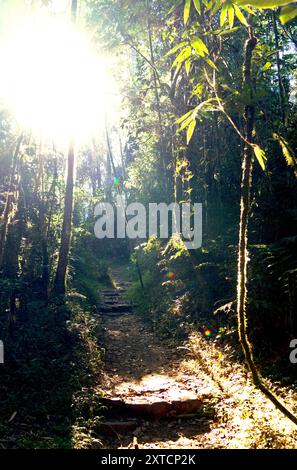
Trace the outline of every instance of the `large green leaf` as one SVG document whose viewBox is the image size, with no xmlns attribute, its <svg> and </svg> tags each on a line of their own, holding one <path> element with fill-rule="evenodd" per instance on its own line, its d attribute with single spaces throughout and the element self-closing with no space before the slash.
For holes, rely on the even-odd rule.
<svg viewBox="0 0 297 470">
<path fill-rule="evenodd" d="M 254 153 L 263 171 L 265 170 L 265 163 L 267 159 L 267 158 L 264 151 L 256 144 L 253 146 Z"/>
<path fill-rule="evenodd" d="M 165 57 L 169 56 L 173 54 L 177 51 L 184 46 L 188 44 L 187 41 L 184 41 L 178 44 L 168 51 L 165 55 Z"/>
<path fill-rule="evenodd" d="M 195 50 L 199 55 L 204 56 L 205 54 L 209 54 L 208 48 L 207 47 L 203 41 L 197 36 L 193 36 L 191 42 L 192 45 Z"/>
<path fill-rule="evenodd" d="M 200 0 L 193 0 L 194 5 L 196 10 L 199 14 L 200 16 L 201 12 L 201 7 Z"/>
<path fill-rule="evenodd" d="M 224 24 L 227 18 L 228 3 L 227 5 L 226 1 L 222 6 L 222 7 L 220 15 L 220 26 L 222 27 Z"/>
<path fill-rule="evenodd" d="M 179 123 L 183 122 L 193 113 L 193 109 L 189 111 L 185 114 L 176 120 L 175 123 L 179 124 Z"/>
<path fill-rule="evenodd" d="M 228 17 L 230 29 L 232 29 L 234 24 L 234 12 L 235 14 L 233 6 L 231 5 L 232 6 L 228 8 Z"/>
<path fill-rule="evenodd" d="M 187 144 L 189 143 L 193 135 L 195 128 L 196 124 L 196 120 L 194 119 L 190 124 L 187 131 Z"/>
<path fill-rule="evenodd" d="M 189 46 L 183 49 L 182 50 L 175 59 L 172 65 L 172 69 L 173 68 L 181 64 L 187 59 L 188 59 L 191 54 L 191 47 Z"/>
<path fill-rule="evenodd" d="M 238 19 L 243 25 L 248 26 L 248 23 L 246 19 L 238 6 L 234 4 L 234 6 L 235 14 Z"/>
<path fill-rule="evenodd" d="M 184 13 L 184 24 L 187 24 L 189 17 L 191 4 L 191 0 L 185 0 Z"/>
<path fill-rule="evenodd" d="M 262 71 L 265 71 L 271 68 L 272 64 L 272 63 L 268 61 L 268 63 L 267 61 L 263 67 L 262 66 Z"/>
<path fill-rule="evenodd" d="M 297 6 L 293 5 L 288 5 L 283 7 L 282 6 L 279 17 L 280 20 L 283 25 L 292 20 L 297 16 Z"/>
</svg>

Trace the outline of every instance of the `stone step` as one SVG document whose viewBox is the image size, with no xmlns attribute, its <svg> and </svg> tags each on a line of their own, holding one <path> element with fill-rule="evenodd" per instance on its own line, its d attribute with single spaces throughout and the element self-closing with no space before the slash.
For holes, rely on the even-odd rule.
<svg viewBox="0 0 297 470">
<path fill-rule="evenodd" d="M 204 405 L 200 398 L 192 398 L 181 400 L 175 400 L 169 401 L 157 399 L 146 397 L 133 397 L 123 400 L 116 398 L 111 398 L 103 397 L 101 400 L 103 405 L 107 407 L 107 411 L 111 410 L 112 413 L 122 413 L 127 416 L 127 414 L 136 417 L 142 417 L 150 419 L 157 419 L 165 417 L 177 417 L 180 415 L 186 415 L 195 412 Z"/>
<path fill-rule="evenodd" d="M 122 311 L 118 312 L 106 311 L 105 312 L 99 311 L 98 314 L 103 316 L 112 317 L 117 317 L 122 316 L 129 315 L 132 313 L 130 312 Z"/>
<path fill-rule="evenodd" d="M 99 311 L 104 312 L 131 312 L 132 310 L 132 306 L 128 304 L 122 304 L 119 303 L 112 305 L 107 305 L 101 304 L 99 307 Z"/>
</svg>

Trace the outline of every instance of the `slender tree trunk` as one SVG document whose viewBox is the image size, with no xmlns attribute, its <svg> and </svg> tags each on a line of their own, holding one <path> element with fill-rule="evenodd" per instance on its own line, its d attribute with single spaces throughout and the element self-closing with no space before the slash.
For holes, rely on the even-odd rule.
<svg viewBox="0 0 297 470">
<path fill-rule="evenodd" d="M 272 13 L 273 24 L 274 36 L 276 52 L 277 78 L 278 76 L 279 98 L 281 114 L 282 121 L 284 126 L 286 125 L 286 104 L 285 91 L 282 79 L 281 70 L 280 60 L 279 49 L 279 35 L 277 25 L 276 13 L 274 10 Z"/>
<path fill-rule="evenodd" d="M 168 190 L 168 186 L 166 154 L 166 147 L 164 139 L 164 131 L 162 123 L 161 107 L 158 86 L 158 78 L 155 65 L 155 59 L 153 47 L 152 32 L 150 18 L 150 13 L 149 2 L 150 1 L 146 0 L 147 19 L 148 27 L 148 35 L 150 54 L 150 61 L 153 66 L 153 70 L 152 73 L 153 77 L 155 98 L 157 115 L 158 119 L 158 124 L 160 144 L 159 146 L 160 150 L 160 160 L 162 164 L 162 171 L 164 180 L 165 188 L 165 193 L 167 198 L 169 197 Z"/>
<path fill-rule="evenodd" d="M 121 137 L 120 132 L 118 133 L 119 139 L 120 154 L 121 158 L 122 172 L 123 178 L 125 181 L 126 177 L 126 171 L 124 157 L 122 141 Z"/>
<path fill-rule="evenodd" d="M 13 197 L 13 191 L 15 174 L 17 165 L 20 148 L 23 138 L 23 134 L 21 134 L 17 141 L 15 150 L 12 161 L 12 166 L 8 188 L 4 209 L 2 217 L 2 224 L 0 232 L 0 268 L 1 268 L 3 261 L 5 245 L 7 235 L 7 231 L 9 222 L 9 218 L 11 210 L 11 205 Z"/>
<path fill-rule="evenodd" d="M 239 338 L 249 367 L 253 370 L 254 365 L 252 359 L 252 353 L 251 346 L 247 338 L 247 322 L 246 313 L 247 291 L 248 237 L 248 219 L 250 203 L 250 192 L 252 171 L 253 153 L 253 148 L 245 143 L 242 167 L 241 195 L 240 210 L 239 246 L 238 251 L 238 272 L 237 303 L 238 325 Z M 244 115 L 245 127 L 245 137 L 248 142 L 252 142 L 254 122 L 254 116 L 255 110 L 252 101 L 252 95 L 253 91 L 252 82 L 252 56 L 254 48 L 256 47 L 257 41 L 253 34 L 251 26 L 249 29 L 249 37 L 246 43 L 245 50 L 245 55 L 243 73 L 243 87 L 249 90 L 249 102 L 245 107 Z"/>
<path fill-rule="evenodd" d="M 68 157 L 67 178 L 65 196 L 64 213 L 60 247 L 58 263 L 54 286 L 54 293 L 57 295 L 65 294 L 66 286 L 66 275 L 68 263 L 71 235 L 73 208 L 73 199 L 74 177 L 74 144 L 71 140 L 68 153 Z"/>
<path fill-rule="evenodd" d="M 57 295 L 64 295 L 66 288 L 66 277 L 70 247 L 72 223 L 73 207 L 74 170 L 74 162 L 75 158 L 74 153 L 74 138 L 72 137 L 69 145 L 68 154 L 67 177 L 65 196 L 64 213 L 62 231 L 61 240 L 58 263 L 54 285 L 54 293 Z M 77 14 L 77 0 L 72 0 L 71 5 L 71 15 L 73 23 L 75 26 Z M 73 101 L 75 98 L 73 95 Z"/>
<path fill-rule="evenodd" d="M 9 335 L 12 331 L 13 324 L 15 323 L 17 310 L 16 302 L 19 292 L 19 288 L 17 285 L 19 266 L 19 260 L 22 238 L 25 227 L 25 197 L 21 179 L 20 179 L 18 190 L 17 209 L 11 222 L 8 224 L 6 241 L 5 246 L 5 255 L 3 261 L 3 269 L 5 278 L 10 281 L 10 285 L 11 289 L 9 299 L 9 313 L 7 317 L 7 327 L 6 334 Z"/>
<path fill-rule="evenodd" d="M 252 172 L 253 152 L 253 148 L 246 143 L 244 150 L 242 169 L 240 215 L 239 246 L 238 251 L 238 270 L 237 303 L 238 329 L 239 338 L 245 357 L 248 366 L 251 372 L 254 383 L 275 406 L 280 411 L 293 422 L 297 425 L 297 418 L 273 393 L 265 384 L 260 374 L 254 361 L 252 347 L 248 337 L 246 308 L 247 302 L 247 277 L 248 255 L 248 219 L 250 204 L 250 193 Z M 245 136 L 246 142 L 252 142 L 253 134 L 255 108 L 253 104 L 252 61 L 252 55 L 257 43 L 251 25 L 248 29 L 249 35 L 245 48 L 245 54 L 243 70 L 243 87 L 250 91 L 249 102 L 245 107 L 244 117 L 245 121 Z"/>
</svg>

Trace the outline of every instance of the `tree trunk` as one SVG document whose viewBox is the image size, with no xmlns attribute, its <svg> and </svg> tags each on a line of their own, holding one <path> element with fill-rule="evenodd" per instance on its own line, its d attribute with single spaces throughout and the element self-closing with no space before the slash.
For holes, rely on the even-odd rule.
<svg viewBox="0 0 297 470">
<path fill-rule="evenodd" d="M 12 161 L 12 166 L 6 199 L 5 205 L 2 217 L 2 224 L 0 234 L 0 268 L 1 268 L 3 261 L 5 244 L 6 240 L 9 221 L 11 209 L 11 205 L 13 196 L 14 181 L 17 164 L 20 148 L 23 138 L 23 134 L 21 134 L 17 141 L 15 150 Z"/>
<path fill-rule="evenodd" d="M 61 240 L 58 263 L 54 285 L 54 293 L 57 295 L 64 295 L 66 288 L 66 277 L 70 247 L 71 233 L 73 209 L 73 199 L 74 177 L 74 139 L 72 138 L 69 145 L 68 155 L 67 178 L 65 196 L 64 214 L 63 221 Z M 75 26 L 77 14 L 77 0 L 71 0 L 71 15 L 73 23 Z M 73 101 L 75 98 L 73 95 Z"/>
<path fill-rule="evenodd" d="M 274 36 L 274 37 L 276 52 L 277 78 L 278 76 L 279 98 L 280 106 L 282 122 L 285 127 L 286 124 L 286 104 L 285 91 L 282 79 L 281 73 L 281 69 L 279 51 L 279 36 L 277 26 L 276 13 L 274 10 L 272 13 Z"/>
<path fill-rule="evenodd" d="M 170 196 L 168 193 L 167 163 L 166 154 L 166 147 L 164 139 L 164 131 L 162 123 L 161 107 L 158 86 L 158 78 L 155 65 L 155 59 L 153 47 L 152 34 L 150 18 L 150 14 L 149 1 L 147 0 L 146 5 L 147 12 L 148 34 L 149 45 L 150 55 L 150 61 L 153 67 L 152 76 L 153 74 L 154 91 L 155 95 L 156 109 L 158 119 L 159 141 L 160 159 L 162 166 L 162 171 L 163 175 L 166 198 Z"/>
<path fill-rule="evenodd" d="M 248 364 L 252 370 L 253 364 L 250 364 L 251 346 L 247 339 L 247 324 L 246 313 L 247 291 L 247 274 L 248 254 L 247 250 L 248 246 L 248 217 L 250 202 L 250 193 L 252 170 L 253 148 L 249 145 L 245 143 L 242 167 L 241 197 L 240 208 L 239 248 L 238 249 L 238 279 L 237 302 L 238 326 L 239 338 L 242 345 Z M 251 72 L 252 54 L 257 42 L 253 34 L 252 28 L 249 28 L 249 37 L 246 43 L 245 50 L 245 56 L 243 72 L 243 88 L 249 89 L 249 102 L 245 107 L 244 117 L 245 123 L 245 137 L 248 142 L 252 142 L 254 121 L 254 114 L 255 110 L 252 101 L 252 77 Z"/>
<path fill-rule="evenodd" d="M 243 85 L 244 89 L 249 90 L 249 101 L 245 108 L 244 116 L 245 122 L 245 144 L 242 168 L 240 215 L 239 244 L 238 253 L 238 274 L 237 297 L 237 306 L 238 328 L 239 339 L 245 356 L 246 362 L 252 374 L 253 382 L 274 405 L 279 410 L 288 418 L 297 425 L 297 418 L 273 393 L 264 383 L 255 363 L 253 357 L 252 346 L 248 338 L 246 309 L 247 299 L 247 277 L 248 255 L 248 217 L 250 205 L 250 192 L 252 172 L 253 152 L 253 147 L 247 143 L 252 142 L 255 110 L 253 103 L 252 62 L 252 56 L 254 48 L 256 47 L 257 41 L 253 34 L 253 30 L 251 26 L 249 28 L 249 37 L 246 43 L 243 71 Z"/>
<path fill-rule="evenodd" d="M 66 275 L 68 263 L 71 235 L 72 218 L 73 210 L 73 198 L 74 176 L 74 144 L 72 140 L 69 147 L 68 156 L 67 181 L 66 185 L 65 198 L 64 213 L 62 231 L 61 240 L 58 263 L 54 286 L 54 293 L 57 295 L 61 295 L 65 294 L 66 286 Z"/>
</svg>

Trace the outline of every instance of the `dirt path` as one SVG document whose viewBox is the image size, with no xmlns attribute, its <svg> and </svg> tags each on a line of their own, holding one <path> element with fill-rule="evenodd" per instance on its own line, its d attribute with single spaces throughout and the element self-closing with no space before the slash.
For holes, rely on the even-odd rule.
<svg viewBox="0 0 297 470">
<path fill-rule="evenodd" d="M 121 270 L 113 270 L 115 289 L 103 291 L 103 301 L 99 309 L 104 326 L 105 368 L 100 386 L 104 393 L 105 417 L 102 423 L 101 439 L 105 448 L 116 448 L 136 446 L 140 448 L 175 448 L 282 447 L 286 446 L 294 447 L 295 429 L 288 442 L 288 434 L 292 433 L 292 429 L 287 421 L 283 419 L 251 384 L 241 365 L 224 362 L 225 356 L 203 338 L 193 337 L 188 345 L 178 348 L 172 348 L 160 342 L 141 318 L 134 313 L 123 297 L 129 284 L 121 281 Z M 278 433 L 281 426 L 282 433 Z"/>
</svg>

